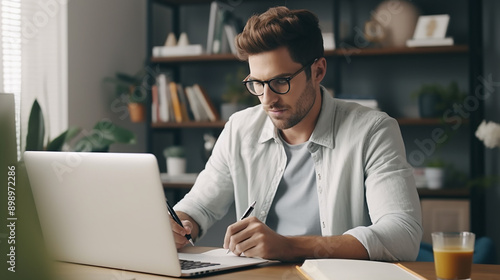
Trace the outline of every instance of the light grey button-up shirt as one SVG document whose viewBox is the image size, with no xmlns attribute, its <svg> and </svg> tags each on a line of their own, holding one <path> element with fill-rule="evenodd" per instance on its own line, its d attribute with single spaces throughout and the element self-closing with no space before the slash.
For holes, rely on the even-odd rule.
<svg viewBox="0 0 500 280">
<path fill-rule="evenodd" d="M 371 260 L 412 261 L 417 257 L 422 234 L 420 205 L 411 166 L 406 161 L 404 145 L 397 122 L 382 112 L 332 98 L 322 86 L 323 95 L 321 112 L 308 146 L 314 161 L 322 236 L 350 234 L 359 240 L 367 250 Z M 210 226 L 225 215 L 234 200 L 237 218 L 241 216 L 251 202 L 257 201 L 253 215 L 265 221 L 286 165 L 286 155 L 277 130 L 260 105 L 233 114 L 218 139 L 211 157 L 197 179 L 191 191 L 175 206 L 175 210 L 187 213 L 199 224 L 202 235 Z"/>
</svg>

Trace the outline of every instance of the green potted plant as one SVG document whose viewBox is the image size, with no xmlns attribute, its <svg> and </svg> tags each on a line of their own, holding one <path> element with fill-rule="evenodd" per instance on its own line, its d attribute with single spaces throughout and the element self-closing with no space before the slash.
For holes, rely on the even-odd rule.
<svg viewBox="0 0 500 280">
<path fill-rule="evenodd" d="M 145 119 L 146 109 L 145 111 L 146 96 L 146 92 L 143 87 L 141 87 L 143 79 L 145 75 L 144 71 L 138 71 L 135 75 L 131 75 L 121 72 L 117 72 L 114 77 L 108 77 L 104 78 L 103 83 L 113 84 L 115 87 L 115 93 L 118 98 L 122 98 L 127 102 L 130 118 L 132 122 L 143 122 Z"/>
<path fill-rule="evenodd" d="M 412 93 L 412 97 L 418 98 L 419 112 L 421 118 L 435 118 L 442 117 L 444 112 L 448 109 L 452 107 L 453 103 L 462 103 L 466 95 L 462 90 L 461 92 L 456 81 L 452 81 L 447 87 L 437 83 L 427 84 L 423 84 L 419 89 Z"/>
<path fill-rule="evenodd" d="M 245 69 L 241 66 L 235 74 L 229 73 L 226 78 L 227 89 L 221 97 L 223 101 L 221 105 L 221 118 L 224 120 L 228 120 L 233 113 L 251 106 L 258 104 L 258 100 L 259 99 L 247 92 L 243 84 L 241 82 L 246 78 Z"/>
<path fill-rule="evenodd" d="M 167 171 L 168 175 L 175 175 L 184 174 L 186 171 L 186 166 L 185 149 L 181 146 L 173 145 L 175 146 L 170 146 L 164 149 L 163 153 L 166 159 Z"/>
<path fill-rule="evenodd" d="M 45 139 L 45 128 L 43 112 L 37 100 L 35 99 L 29 116 L 25 150 L 28 151 L 61 151 L 65 149 L 72 151 L 83 152 L 107 152 L 113 143 L 135 144 L 136 141 L 134 133 L 105 120 L 97 122 L 90 132 L 86 131 L 85 134 L 82 129 L 78 127 L 72 127 L 62 133 L 54 139 Z"/>
<path fill-rule="evenodd" d="M 429 161 L 426 165 L 424 171 L 425 179 L 426 177 L 427 187 L 430 189 L 439 189 L 443 188 L 445 180 L 445 162 L 441 159 L 437 158 L 439 159 L 434 159 Z"/>
</svg>

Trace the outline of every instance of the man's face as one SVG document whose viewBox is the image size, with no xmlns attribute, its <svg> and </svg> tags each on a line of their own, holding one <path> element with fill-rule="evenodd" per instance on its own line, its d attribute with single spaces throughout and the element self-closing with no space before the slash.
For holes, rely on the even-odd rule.
<svg viewBox="0 0 500 280">
<path fill-rule="evenodd" d="M 298 124 L 308 115 L 316 100 L 316 89 L 314 84 L 311 79 L 307 79 L 305 71 L 302 71 L 290 81 L 290 89 L 288 93 L 284 94 L 278 94 L 272 91 L 267 84 L 264 87 L 264 94 L 258 98 L 262 104 L 264 109 L 273 123 L 278 129 L 283 130 L 290 128 Z M 248 59 L 250 70 L 250 75 L 248 79 L 255 80 L 266 81 L 273 78 L 282 77 L 289 77 L 297 71 L 302 68 L 302 64 L 292 61 L 287 48 L 283 48 L 250 56 Z"/>
</svg>

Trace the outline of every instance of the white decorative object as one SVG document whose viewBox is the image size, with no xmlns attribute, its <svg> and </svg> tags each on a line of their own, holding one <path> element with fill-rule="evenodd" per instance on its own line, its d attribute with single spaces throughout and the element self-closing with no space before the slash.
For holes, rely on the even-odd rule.
<svg viewBox="0 0 500 280">
<path fill-rule="evenodd" d="M 186 171 L 186 164 L 185 151 L 183 147 L 181 146 L 171 146 L 164 149 L 163 153 L 166 159 L 167 171 L 167 173 L 171 175 L 175 175 L 184 174 Z"/>
<path fill-rule="evenodd" d="M 375 11 L 371 12 L 372 18 L 365 26 L 365 33 L 373 33 L 374 37 L 366 39 L 379 43 L 383 47 L 403 47 L 406 45 L 406 41 L 412 37 L 419 16 L 419 12 L 415 5 L 405 0 L 387 0 L 378 5 Z"/>
<path fill-rule="evenodd" d="M 427 183 L 427 187 L 430 189 L 441 189 L 443 186 L 445 177 L 444 174 L 444 170 L 443 168 L 435 167 L 426 167 L 424 170 L 425 176 Z"/>
<path fill-rule="evenodd" d="M 170 32 L 172 33 L 169 33 L 166 39 L 164 46 L 171 47 L 172 47 L 177 45 L 177 41 L 174 33 Z"/>
<path fill-rule="evenodd" d="M 324 50 L 333 50 L 335 49 L 335 45 L 334 34 L 333 32 L 325 32 L 323 33 L 322 33 L 324 45 Z"/>
<path fill-rule="evenodd" d="M 487 148 L 491 148 L 500 147 L 500 125 L 494 122 L 488 122 L 484 120 L 483 120 L 479 127 L 477 129 L 475 133 L 476 137 L 481 140 L 482 140 L 484 144 Z"/>
<path fill-rule="evenodd" d="M 201 44 L 192 44 L 194 45 L 180 46 L 154 46 L 153 49 L 153 57 L 162 57 L 181 56 L 200 55 L 203 53 L 203 49 Z"/>
<path fill-rule="evenodd" d="M 175 157 L 167 157 L 166 159 L 167 169 L 167 173 L 170 175 L 178 175 L 186 173 L 186 160 L 185 158 Z"/>
<path fill-rule="evenodd" d="M 444 14 L 442 15 L 434 15 L 420 16 L 417 23 L 413 37 L 413 39 L 407 41 L 407 47 L 432 46 L 440 46 L 453 45 L 454 41 L 452 37 L 445 37 L 448 26 L 450 15 Z"/>
<path fill-rule="evenodd" d="M 177 46 L 188 46 L 189 44 L 189 42 L 187 34 L 184 32 L 182 32 L 179 37 L 179 39 L 177 43 Z"/>
</svg>

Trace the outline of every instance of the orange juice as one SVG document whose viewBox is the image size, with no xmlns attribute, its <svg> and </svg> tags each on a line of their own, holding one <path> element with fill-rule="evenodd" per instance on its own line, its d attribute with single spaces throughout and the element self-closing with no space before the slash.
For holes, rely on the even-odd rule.
<svg viewBox="0 0 500 280">
<path fill-rule="evenodd" d="M 471 268 L 473 256 L 473 250 L 468 249 L 464 248 L 455 247 L 448 247 L 450 248 L 438 249 L 434 249 L 434 254 L 436 274 L 439 279 L 469 279 L 471 274 Z"/>
</svg>

